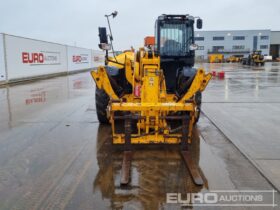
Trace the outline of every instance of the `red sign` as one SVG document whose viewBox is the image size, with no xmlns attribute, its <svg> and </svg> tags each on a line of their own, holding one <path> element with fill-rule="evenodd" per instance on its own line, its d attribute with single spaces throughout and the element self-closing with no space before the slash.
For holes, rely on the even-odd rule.
<svg viewBox="0 0 280 210">
<path fill-rule="evenodd" d="M 35 65 L 49 65 L 60 64 L 60 52 L 31 52 L 33 53 L 26 52 L 22 52 L 22 63 L 26 64 Z"/>
<path fill-rule="evenodd" d="M 82 60 L 82 56 L 76 56 L 74 55 L 73 57 L 73 61 L 74 63 L 79 62 L 83 61 Z"/>
<path fill-rule="evenodd" d="M 83 64 L 88 63 L 88 59 L 89 55 L 87 54 L 82 54 L 78 55 L 73 55 L 72 58 L 72 62 L 78 64 Z"/>
<path fill-rule="evenodd" d="M 22 55 L 22 62 L 25 63 L 44 63 L 44 54 L 42 53 L 33 53 L 23 52 Z"/>
</svg>

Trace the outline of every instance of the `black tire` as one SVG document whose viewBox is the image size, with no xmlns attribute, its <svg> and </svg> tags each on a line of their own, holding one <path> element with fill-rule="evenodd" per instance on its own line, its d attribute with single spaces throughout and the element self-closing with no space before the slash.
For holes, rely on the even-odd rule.
<svg viewBox="0 0 280 210">
<path fill-rule="evenodd" d="M 109 97 L 104 90 L 100 89 L 96 87 L 95 97 L 96 105 L 96 110 L 98 119 L 100 123 L 105 124 L 109 124 L 109 120 L 108 120 L 106 111 L 109 101 Z"/>
</svg>

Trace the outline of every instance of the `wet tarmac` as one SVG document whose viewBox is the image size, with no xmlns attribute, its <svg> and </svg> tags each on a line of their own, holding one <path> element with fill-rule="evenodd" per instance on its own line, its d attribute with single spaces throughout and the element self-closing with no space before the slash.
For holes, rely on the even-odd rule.
<svg viewBox="0 0 280 210">
<path fill-rule="evenodd" d="M 207 116 L 253 163 L 270 181 L 280 192 L 280 132 L 279 128 L 280 122 L 280 63 L 266 63 L 265 67 L 245 67 L 238 64 L 224 65 L 209 65 L 205 68 L 225 71 L 226 75 L 225 80 L 213 79 L 204 94 L 204 98 L 203 111 Z"/>
<path fill-rule="evenodd" d="M 215 68 L 223 68 L 226 72 L 226 80 L 212 80 L 204 96 L 203 112 L 205 112 L 194 132 L 193 143 L 191 149 L 193 158 L 200 168 L 205 184 L 200 187 L 194 185 L 176 147 L 147 148 L 146 150 L 135 150 L 133 154 L 131 183 L 127 188 L 120 187 L 120 176 L 122 153 L 114 148 L 110 142 L 110 127 L 98 125 L 95 110 L 94 85 L 89 73 L 77 74 L 8 87 L 0 89 L 0 209 L 94 209 L 98 210 L 107 209 L 145 209 L 149 210 L 166 209 L 274 209 L 270 207 L 210 207 L 191 205 L 182 207 L 180 203 L 167 203 L 167 193 L 180 193 L 184 195 L 191 193 L 231 190 L 270 191 L 275 189 L 250 161 L 239 150 L 225 134 L 223 127 L 218 126 L 219 121 L 231 106 L 224 108 L 229 101 L 243 108 L 244 102 L 254 105 L 259 102 L 268 102 L 279 103 L 280 97 L 272 89 L 277 91 L 279 84 L 278 66 L 266 65 L 265 70 L 260 70 L 256 75 L 256 70 L 247 68 L 243 69 L 236 64 L 226 64 L 224 65 L 206 65 L 206 69 Z M 235 123 L 236 118 L 232 117 L 222 119 L 222 124 Z M 259 82 L 259 92 L 256 94 L 255 73 Z M 266 194 L 264 198 L 272 204 L 271 194 Z M 279 194 L 275 192 L 275 203 L 280 204 Z M 220 116 L 215 118 L 215 107 L 219 107 Z M 260 90 L 270 90 L 270 96 Z M 247 109 L 252 110 L 251 106 L 244 104 Z M 249 128 L 254 129 L 254 121 Z M 237 127 L 232 127 L 233 134 Z M 270 139 L 275 136 L 269 135 Z"/>
</svg>

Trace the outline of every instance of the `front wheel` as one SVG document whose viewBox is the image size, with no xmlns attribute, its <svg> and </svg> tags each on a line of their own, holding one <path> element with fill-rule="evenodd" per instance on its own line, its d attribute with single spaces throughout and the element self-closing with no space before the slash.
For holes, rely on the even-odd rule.
<svg viewBox="0 0 280 210">
<path fill-rule="evenodd" d="M 95 97 L 96 109 L 97 117 L 100 123 L 105 124 L 109 124 L 109 121 L 107 117 L 107 112 L 106 112 L 109 101 L 109 97 L 104 90 L 100 89 L 97 86 L 96 88 Z"/>
</svg>

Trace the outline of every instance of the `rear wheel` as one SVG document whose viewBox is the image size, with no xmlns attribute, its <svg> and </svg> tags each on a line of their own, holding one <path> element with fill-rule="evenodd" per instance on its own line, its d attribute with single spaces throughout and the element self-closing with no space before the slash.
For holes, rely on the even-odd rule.
<svg viewBox="0 0 280 210">
<path fill-rule="evenodd" d="M 100 123 L 105 124 L 109 124 L 109 120 L 108 120 L 106 111 L 109 101 L 109 97 L 104 90 L 100 89 L 96 87 L 95 97 L 96 105 L 96 110 L 98 119 Z"/>
</svg>

